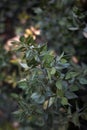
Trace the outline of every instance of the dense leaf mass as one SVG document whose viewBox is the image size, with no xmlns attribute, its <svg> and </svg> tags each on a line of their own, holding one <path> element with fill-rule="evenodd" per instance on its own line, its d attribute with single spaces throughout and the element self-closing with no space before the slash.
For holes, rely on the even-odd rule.
<svg viewBox="0 0 87 130">
<path fill-rule="evenodd" d="M 58 120 L 58 124 L 60 123 L 67 124 L 70 119 L 75 125 L 79 126 L 79 111 L 80 109 L 78 105 L 78 96 L 75 92 L 79 90 L 84 89 L 84 84 L 87 84 L 86 79 L 87 73 L 84 72 L 84 67 L 80 66 L 68 61 L 66 56 L 63 53 L 59 56 L 51 51 L 48 50 L 46 44 L 41 44 L 43 45 L 38 44 L 34 41 L 32 37 L 25 38 L 23 35 L 20 39 L 19 43 L 17 42 L 18 47 L 16 51 L 17 51 L 22 54 L 23 52 L 23 56 L 21 58 L 20 65 L 24 68 L 26 76 L 22 74 L 22 78 L 18 83 L 19 86 L 23 91 L 22 95 L 18 96 L 17 97 L 19 105 L 19 109 L 17 113 L 17 117 L 19 114 L 20 121 L 24 122 L 26 119 L 26 122 L 40 127 L 42 126 L 44 127 L 50 119 L 49 114 L 52 116 L 52 121 L 54 125 L 54 120 Z M 75 109 L 74 114 L 72 112 L 68 112 L 72 110 L 72 105 L 71 101 L 75 102 L 74 103 Z M 61 123 L 61 119 L 65 121 Z M 75 116 L 73 115 L 76 115 L 76 119 Z M 66 71 L 63 70 L 67 69 L 66 70 Z"/>
</svg>

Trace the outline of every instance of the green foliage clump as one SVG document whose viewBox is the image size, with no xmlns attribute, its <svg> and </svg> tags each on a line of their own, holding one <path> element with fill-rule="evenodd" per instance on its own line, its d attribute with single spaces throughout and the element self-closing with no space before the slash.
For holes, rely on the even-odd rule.
<svg viewBox="0 0 87 130">
<path fill-rule="evenodd" d="M 18 43 L 17 41 L 17 47 L 16 51 L 17 51 L 21 54 L 21 58 L 19 63 L 24 69 L 24 71 L 19 82 L 18 83 L 18 87 L 22 89 L 22 93 L 19 95 L 12 95 L 17 99 L 19 106 L 19 110 L 14 113 L 19 117 L 19 120 L 23 123 L 38 126 L 42 128 L 48 129 L 51 125 L 54 128 L 56 126 L 55 124 L 59 125 L 61 128 L 63 124 L 63 126 L 67 126 L 68 122 L 70 121 L 74 123 L 78 126 L 79 126 L 79 116 L 81 116 L 80 109 L 78 105 L 78 95 L 75 93 L 81 89 L 85 89 L 84 86 L 87 82 L 86 80 L 87 72 L 84 68 L 83 66 L 79 66 L 69 61 L 69 58 L 63 53 L 59 56 L 52 51 L 48 51 L 46 43 L 41 45 L 36 43 L 35 42 L 32 37 L 25 38 L 23 35 Z M 74 106 L 74 113 L 72 113 L 72 109 Z"/>
<path fill-rule="evenodd" d="M 87 51 L 86 50 L 86 37 L 84 33 L 84 29 L 86 33 L 87 31 L 86 27 L 87 21 L 87 10 L 84 11 L 84 9 L 81 4 L 80 1 L 75 0 L 77 1 L 71 0 L 72 1 L 65 0 L 67 1 L 61 0 L 59 0 L 50 2 L 49 1 L 45 3 L 43 7 L 40 6 L 39 9 L 41 9 L 41 11 L 36 13 L 36 17 L 33 18 L 37 21 L 37 25 L 39 25 L 42 33 L 42 38 L 43 36 L 44 41 L 47 41 L 50 48 L 54 48 L 57 52 L 59 55 L 63 50 L 67 55 L 68 53 L 75 56 L 79 59 L 79 62 L 86 62 L 85 59 Z M 39 8 L 35 8 L 36 10 Z M 70 50 L 72 51 L 69 51 Z"/>
</svg>

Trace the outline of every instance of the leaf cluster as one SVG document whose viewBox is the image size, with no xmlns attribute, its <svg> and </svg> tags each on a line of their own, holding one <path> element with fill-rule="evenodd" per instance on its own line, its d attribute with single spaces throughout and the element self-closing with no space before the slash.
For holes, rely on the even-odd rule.
<svg viewBox="0 0 87 130">
<path fill-rule="evenodd" d="M 53 123 L 56 120 L 58 120 L 58 124 L 64 123 L 68 122 L 70 115 L 72 118 L 73 123 L 75 121 L 73 118 L 71 110 L 71 105 L 70 101 L 74 101 L 74 104 L 76 108 L 76 113 L 80 112 L 78 111 L 76 103 L 78 99 L 78 94 L 77 96 L 75 92 L 79 90 L 80 89 L 84 89 L 84 85 L 87 84 L 86 78 L 87 74 L 86 68 L 84 71 L 84 67 L 73 64 L 75 63 L 70 63 L 65 54 L 63 53 L 59 56 L 51 51 L 47 49 L 47 45 L 45 44 L 38 44 L 34 41 L 32 37 L 25 38 L 23 35 L 18 43 L 17 41 L 17 47 L 16 51 L 18 51 L 21 55 L 21 60 L 19 63 L 24 69 L 24 71 L 22 77 L 18 83 L 18 87 L 22 89 L 22 93 L 23 94 L 14 96 L 17 100 L 19 105 L 19 109 L 15 114 L 20 117 L 20 121 L 35 125 L 41 127 L 45 125 L 49 122 Z M 66 119 L 68 120 L 66 122 L 65 118 Z"/>
</svg>

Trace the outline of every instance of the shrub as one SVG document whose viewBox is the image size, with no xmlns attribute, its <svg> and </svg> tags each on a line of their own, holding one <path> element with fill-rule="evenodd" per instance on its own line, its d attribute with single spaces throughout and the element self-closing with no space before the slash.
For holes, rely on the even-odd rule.
<svg viewBox="0 0 87 130">
<path fill-rule="evenodd" d="M 19 117 L 19 119 L 22 123 L 30 125 L 37 126 L 44 129 L 51 129 L 52 126 L 53 130 L 56 127 L 61 128 L 63 125 L 64 129 L 67 125 L 69 121 L 73 122 L 75 125 L 80 126 L 79 121 L 79 116 L 81 116 L 80 110 L 84 110 L 84 108 L 79 108 L 78 100 L 78 96 L 75 91 L 79 91 L 81 89 L 85 89 L 84 86 L 87 82 L 86 78 L 87 74 L 87 71 L 83 69 L 85 68 L 83 66 L 79 66 L 75 64 L 70 61 L 68 55 L 64 55 L 64 53 L 63 53 L 59 56 L 52 51 L 48 51 L 46 43 L 41 45 L 36 43 L 35 42 L 32 37 L 25 38 L 23 35 L 18 43 L 17 41 L 17 49 L 16 51 L 20 52 L 21 56 L 21 59 L 19 64 L 24 68 L 24 73 L 23 71 L 22 77 L 18 83 L 18 87 L 22 89 L 22 93 L 19 95 L 14 95 L 18 102 L 19 110 L 14 113 Z"/>
</svg>

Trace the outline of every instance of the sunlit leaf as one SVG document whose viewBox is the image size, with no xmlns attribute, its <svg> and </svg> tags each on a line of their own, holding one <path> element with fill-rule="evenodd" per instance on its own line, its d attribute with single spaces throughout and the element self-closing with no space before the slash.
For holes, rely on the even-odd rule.
<svg viewBox="0 0 87 130">
<path fill-rule="evenodd" d="M 54 67 L 52 68 L 50 73 L 52 74 L 50 75 L 54 75 L 56 73 L 56 69 Z"/>
<path fill-rule="evenodd" d="M 29 69 L 29 68 L 26 63 L 20 63 L 22 62 L 19 63 L 21 66 L 22 67 L 25 69 Z"/>
<path fill-rule="evenodd" d="M 62 97 L 61 102 L 62 105 L 68 105 L 68 101 L 66 97 Z"/>
</svg>

